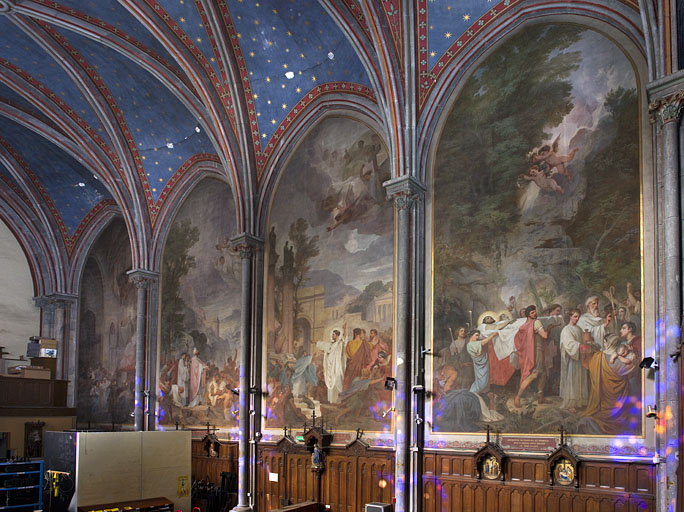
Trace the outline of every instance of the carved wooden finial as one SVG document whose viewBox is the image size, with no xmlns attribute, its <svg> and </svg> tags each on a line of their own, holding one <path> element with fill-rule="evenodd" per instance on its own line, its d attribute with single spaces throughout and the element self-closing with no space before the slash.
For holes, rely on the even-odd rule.
<svg viewBox="0 0 684 512">
<path fill-rule="evenodd" d="M 316 425 L 316 414 L 314 409 L 312 412 L 312 427 L 315 427 Z"/>
<path fill-rule="evenodd" d="M 563 425 L 562 424 L 559 428 L 560 434 L 560 444 L 561 446 L 565 444 L 565 430 Z"/>
<path fill-rule="evenodd" d="M 486 442 L 489 443 L 490 443 L 490 425 L 488 424 L 486 428 Z"/>
<path fill-rule="evenodd" d="M 288 428 L 289 427 L 285 426 L 283 428 L 284 433 L 283 436 L 286 437 L 287 437 L 288 433 L 287 434 Z"/>
<path fill-rule="evenodd" d="M 208 435 L 210 432 L 210 424 L 208 421 L 206 424 L 207 432 Z"/>
</svg>

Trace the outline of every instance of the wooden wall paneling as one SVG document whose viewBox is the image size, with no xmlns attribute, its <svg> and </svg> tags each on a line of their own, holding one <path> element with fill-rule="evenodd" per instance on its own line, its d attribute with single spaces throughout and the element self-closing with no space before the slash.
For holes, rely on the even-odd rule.
<svg viewBox="0 0 684 512">
<path fill-rule="evenodd" d="M 523 466 L 522 462 L 516 460 L 512 460 L 509 462 L 510 474 L 510 481 L 523 481 Z"/>
<path fill-rule="evenodd" d="M 461 497 L 461 510 L 464 512 L 475 512 L 474 503 L 474 490 L 472 486 L 467 484 L 462 488 Z"/>
<path fill-rule="evenodd" d="M 238 448 L 237 443 L 227 443 L 220 446 L 218 457 L 208 457 L 205 452 L 203 442 L 199 439 L 194 439 L 191 444 L 191 452 L 192 458 L 191 463 L 192 479 L 197 480 L 204 479 L 215 484 L 220 485 L 220 472 L 230 472 L 237 476 L 238 470 Z"/>
<path fill-rule="evenodd" d="M 485 495 L 483 487 L 480 485 L 474 488 L 474 504 L 475 510 L 480 511 L 484 511 L 486 508 Z"/>
<path fill-rule="evenodd" d="M 632 465 L 630 473 L 630 486 L 629 490 L 633 492 L 638 492 L 651 494 L 655 494 L 655 466 L 641 465 Z"/>
<path fill-rule="evenodd" d="M 434 477 L 425 477 L 424 475 L 422 489 L 423 487 L 423 512 L 436 512 L 435 505 L 436 501 L 435 492 L 436 494 L 435 486 L 435 482 Z"/>
<path fill-rule="evenodd" d="M 436 457 L 432 454 L 429 454 L 424 457 L 423 468 L 424 475 L 435 475 L 435 461 Z"/>
<path fill-rule="evenodd" d="M 331 512 L 353 512 L 355 504 L 356 489 L 355 466 L 355 462 L 348 457 L 338 456 L 332 456 L 327 459 L 326 475 L 324 472 L 326 482 L 324 495 L 325 503 L 331 505 Z"/>
<path fill-rule="evenodd" d="M 572 500 L 572 512 L 588 512 L 586 502 L 587 500 L 585 496 L 581 495 L 575 495 Z"/>
<path fill-rule="evenodd" d="M 521 491 L 517 489 L 513 489 L 511 492 L 510 505 L 510 512 L 523 512 L 523 495 Z"/>
<path fill-rule="evenodd" d="M 533 494 L 529 491 L 524 491 L 523 496 L 523 511 L 526 512 L 535 510 L 534 507 L 534 498 Z"/>
<path fill-rule="evenodd" d="M 626 491 L 628 487 L 628 468 L 623 466 L 618 466 L 613 468 L 613 486 L 619 490 Z"/>
<path fill-rule="evenodd" d="M 357 473 L 357 486 L 359 490 L 358 495 L 361 501 L 357 503 L 357 510 L 363 510 L 366 503 L 372 502 L 391 503 L 392 494 L 391 489 L 392 485 L 391 470 L 388 466 L 390 461 L 388 459 L 376 458 L 371 459 L 358 459 L 359 466 Z M 383 487 L 380 485 L 383 480 L 387 484 Z"/>
</svg>

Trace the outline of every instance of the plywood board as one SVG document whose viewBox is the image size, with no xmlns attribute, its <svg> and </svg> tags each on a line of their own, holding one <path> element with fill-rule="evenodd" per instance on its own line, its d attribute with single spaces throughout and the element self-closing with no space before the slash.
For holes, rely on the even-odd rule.
<svg viewBox="0 0 684 512">
<path fill-rule="evenodd" d="M 189 489 L 191 469 L 191 439 L 190 432 L 175 431 L 171 432 L 82 432 L 77 435 L 77 450 L 76 493 L 72 505 L 83 506 L 151 498 L 164 497 L 173 501 L 176 509 L 190 510 L 190 500 Z M 187 495 L 179 496 L 179 481 L 188 491 Z"/>
</svg>

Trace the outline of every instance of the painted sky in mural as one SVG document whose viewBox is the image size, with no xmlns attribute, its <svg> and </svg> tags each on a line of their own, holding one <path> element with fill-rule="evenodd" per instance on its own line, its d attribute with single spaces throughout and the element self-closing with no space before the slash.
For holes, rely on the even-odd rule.
<svg viewBox="0 0 684 512">
<path fill-rule="evenodd" d="M 238 253 L 233 250 L 229 241 L 236 233 L 234 203 L 229 187 L 216 180 L 208 179 L 201 182 L 186 199 L 171 226 L 166 242 L 162 263 L 160 369 L 159 373 L 160 423 L 194 425 L 209 423 L 221 426 L 235 426 L 237 410 L 236 395 L 230 391 L 238 386 L 238 352 L 240 328 L 240 302 L 241 262 Z"/>
<path fill-rule="evenodd" d="M 504 433 L 555 434 L 561 424 L 573 435 L 638 435 L 642 434 L 641 329 L 640 181 L 638 102 L 634 70 L 618 46 L 602 35 L 573 24 L 531 25 L 510 38 L 478 67 L 461 91 L 445 126 L 435 159 L 433 215 L 434 232 L 433 370 L 432 432 L 482 432 L 488 424 Z"/>
<path fill-rule="evenodd" d="M 379 136 L 362 124 L 346 118 L 328 118 L 320 123 L 297 150 L 285 169 L 273 201 L 267 243 L 266 288 L 266 373 L 267 377 L 266 424 L 268 428 L 299 427 L 315 413 L 330 428 L 381 431 L 390 429 L 391 392 L 384 390 L 384 379 L 392 374 L 393 356 L 392 322 L 393 236 L 393 207 L 386 201 L 382 183 L 390 177 L 387 151 Z"/>
<path fill-rule="evenodd" d="M 135 287 L 129 280 L 127 273 L 131 268 L 131 249 L 126 227 L 122 220 L 117 219 L 108 226 L 94 245 L 89 255 L 81 281 L 78 344 L 77 420 L 80 426 L 117 425 L 132 423 L 131 413 L 134 408 L 136 305 Z"/>
</svg>

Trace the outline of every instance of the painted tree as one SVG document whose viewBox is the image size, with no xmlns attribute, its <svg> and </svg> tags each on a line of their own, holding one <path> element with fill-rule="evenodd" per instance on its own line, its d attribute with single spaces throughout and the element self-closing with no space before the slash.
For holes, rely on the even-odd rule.
<svg viewBox="0 0 684 512">
<path fill-rule="evenodd" d="M 636 90 L 619 87 L 606 94 L 604 106 L 608 114 L 599 124 L 597 131 L 613 135 L 610 140 L 587 158 L 586 168 L 590 170 L 587 174 L 586 196 L 580 205 L 578 212 L 567 231 L 576 247 L 585 247 L 589 256 L 579 264 L 570 283 L 578 295 L 606 290 L 613 286 L 624 296 L 627 282 L 631 282 L 636 286 L 640 280 L 639 255 L 640 224 L 639 213 L 640 190 L 639 181 L 635 179 L 635 169 L 639 162 L 638 103 Z"/>
<path fill-rule="evenodd" d="M 294 270 L 293 274 L 294 290 L 294 318 L 296 319 L 300 311 L 300 305 L 297 297 L 297 293 L 301 286 L 306 283 L 306 275 L 310 269 L 310 261 L 318 255 L 320 251 L 318 247 L 319 235 L 308 236 L 309 223 L 301 217 L 290 225 L 288 236 L 294 251 Z"/>
<path fill-rule="evenodd" d="M 180 222 L 175 222 L 171 227 L 167 240 L 164 253 L 161 278 L 162 284 L 162 301 L 161 313 L 162 339 L 172 343 L 175 339 L 176 335 L 183 330 L 185 316 L 184 311 L 185 303 L 181 296 L 180 290 L 182 277 L 188 274 L 191 268 L 195 267 L 195 257 L 188 253 L 199 239 L 199 228 L 192 225 L 189 219 L 184 219 Z"/>
<path fill-rule="evenodd" d="M 435 229 L 435 266 L 443 277 L 435 281 L 435 310 L 438 315 L 454 316 L 454 306 L 461 310 L 461 315 L 473 305 L 460 303 L 464 298 L 477 295 L 462 287 L 457 291 L 452 278 L 465 271 L 475 274 L 484 270 L 477 261 L 496 259 L 505 245 L 507 229 L 519 219 L 519 209 L 516 204 L 516 184 L 519 174 L 527 171 L 530 165 L 528 152 L 549 139 L 548 129 L 558 125 L 572 109 L 570 76 L 580 63 L 580 53 L 565 50 L 579 40 L 584 29 L 566 23 L 542 28 L 532 27 L 513 36 L 487 59 L 467 81 L 447 121 L 437 155 L 435 189 L 439 191 Z"/>
</svg>

